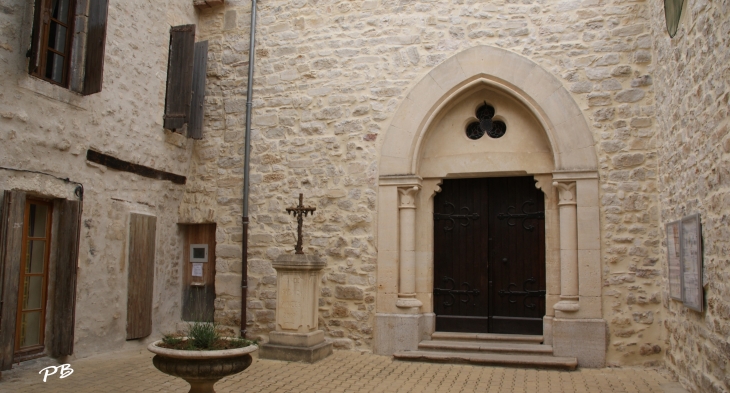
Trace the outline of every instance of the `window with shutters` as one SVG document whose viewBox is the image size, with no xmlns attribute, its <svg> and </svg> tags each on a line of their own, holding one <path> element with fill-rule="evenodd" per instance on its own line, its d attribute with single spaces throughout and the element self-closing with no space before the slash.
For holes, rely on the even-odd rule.
<svg viewBox="0 0 730 393">
<path fill-rule="evenodd" d="M 171 26 L 170 37 L 164 120 L 164 128 L 176 132 L 185 133 L 187 137 L 195 139 L 202 139 L 206 74 L 207 68 L 208 41 L 195 42 L 195 25 Z"/>
<path fill-rule="evenodd" d="M 90 0 L 86 1 L 68 0 L 35 0 L 34 19 L 31 44 L 27 55 L 30 59 L 29 64 L 29 73 L 34 76 L 84 95 L 92 94 L 101 91 L 106 33 L 106 24 L 108 0 Z"/>
</svg>

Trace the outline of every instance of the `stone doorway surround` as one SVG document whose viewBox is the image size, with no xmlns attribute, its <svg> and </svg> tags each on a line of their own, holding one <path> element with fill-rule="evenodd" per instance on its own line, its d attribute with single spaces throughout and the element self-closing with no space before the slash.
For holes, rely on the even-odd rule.
<svg viewBox="0 0 730 393">
<path fill-rule="evenodd" d="M 605 363 L 606 323 L 602 315 L 597 157 L 593 138 L 582 112 L 558 79 L 531 60 L 506 50 L 487 46 L 477 46 L 459 53 L 433 69 L 416 84 L 399 106 L 385 136 L 379 163 L 377 291 L 374 352 L 385 356 L 404 350 L 415 350 L 421 340 L 430 338 L 435 329 L 433 309 L 433 198 L 443 178 L 533 175 L 545 195 L 547 302 L 544 323 L 544 343 L 553 345 L 555 355 L 577 357 L 580 367 L 602 367 Z M 506 122 L 510 138 L 470 141 L 462 134 L 471 114 L 485 99 L 498 110 L 495 116 Z M 463 138 L 457 137 L 452 132 L 460 132 Z"/>
</svg>

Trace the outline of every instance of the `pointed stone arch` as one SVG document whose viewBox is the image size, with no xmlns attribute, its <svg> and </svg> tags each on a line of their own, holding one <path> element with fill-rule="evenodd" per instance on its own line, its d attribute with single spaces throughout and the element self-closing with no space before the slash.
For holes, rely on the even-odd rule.
<svg viewBox="0 0 730 393">
<path fill-rule="evenodd" d="M 401 103 L 385 135 L 379 167 L 379 176 L 417 173 L 418 148 L 430 124 L 441 109 L 476 84 L 485 84 L 510 93 L 530 109 L 541 123 L 547 134 L 552 146 L 556 171 L 597 171 L 597 161 L 593 136 L 579 107 L 558 79 L 533 61 L 507 50 L 488 46 L 477 46 L 459 53 L 436 67 L 414 85 Z"/>
</svg>

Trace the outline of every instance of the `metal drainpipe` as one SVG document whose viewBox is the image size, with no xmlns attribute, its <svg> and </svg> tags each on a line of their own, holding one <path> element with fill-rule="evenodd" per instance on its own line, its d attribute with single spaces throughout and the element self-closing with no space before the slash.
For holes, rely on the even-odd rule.
<svg viewBox="0 0 730 393">
<path fill-rule="evenodd" d="M 250 32 L 249 63 L 247 87 L 246 110 L 245 141 L 244 173 L 243 196 L 243 207 L 242 228 L 243 232 L 242 245 L 242 276 L 241 287 L 242 291 L 241 300 L 241 322 L 240 331 L 241 337 L 245 337 L 247 331 L 246 327 L 247 313 L 247 281 L 248 277 L 247 268 L 247 255 L 249 219 L 248 215 L 249 189 L 250 155 L 250 138 L 251 122 L 252 102 L 253 78 L 255 50 L 256 5 L 258 0 L 252 0 Z"/>
</svg>

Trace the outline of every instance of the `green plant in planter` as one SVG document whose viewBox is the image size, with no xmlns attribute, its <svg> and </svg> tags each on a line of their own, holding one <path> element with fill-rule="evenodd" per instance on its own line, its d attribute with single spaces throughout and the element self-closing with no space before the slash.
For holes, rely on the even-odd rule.
<svg viewBox="0 0 730 393">
<path fill-rule="evenodd" d="M 183 338 L 178 335 L 174 334 L 166 334 L 163 336 L 162 343 L 166 346 L 168 346 L 173 347 L 179 345 L 183 340 Z"/>
<path fill-rule="evenodd" d="M 241 372 L 251 365 L 253 360 L 250 354 L 257 350 L 258 343 L 244 338 L 230 337 L 222 337 L 218 324 L 212 320 L 212 315 L 208 309 L 208 314 L 199 313 L 191 318 L 183 332 L 172 334 L 165 334 L 162 339 L 148 345 L 148 350 L 155 354 L 152 360 L 154 366 L 161 372 L 184 379 L 192 386 L 190 392 L 214 392 L 213 386 L 221 378 Z M 199 307 L 195 311 L 206 311 Z"/>
<path fill-rule="evenodd" d="M 211 350 L 221 337 L 218 331 L 216 324 L 212 322 L 194 322 L 188 325 L 188 333 L 187 333 L 189 345 L 194 349 L 205 350 Z"/>
<path fill-rule="evenodd" d="M 206 290 L 203 286 L 194 291 L 190 293 L 188 300 L 194 307 L 190 315 L 193 320 L 188 322 L 185 331 L 181 333 L 171 334 L 165 334 L 157 345 L 164 348 L 182 350 L 207 351 L 241 348 L 251 345 L 258 345 L 258 342 L 236 337 L 223 337 L 220 332 L 220 327 L 218 323 L 212 320 L 212 314 L 204 308 L 204 303 L 200 300 L 204 300 Z"/>
</svg>

